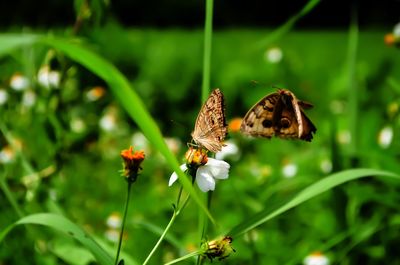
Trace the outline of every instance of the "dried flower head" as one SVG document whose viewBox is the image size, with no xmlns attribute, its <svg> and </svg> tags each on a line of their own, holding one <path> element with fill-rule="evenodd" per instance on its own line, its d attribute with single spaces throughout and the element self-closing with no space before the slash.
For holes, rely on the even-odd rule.
<svg viewBox="0 0 400 265">
<path fill-rule="evenodd" d="M 197 149 L 190 146 L 188 151 L 187 151 L 185 155 L 187 167 L 198 167 L 207 163 L 208 159 L 207 154 L 207 150 L 201 148 Z"/>
<path fill-rule="evenodd" d="M 214 258 L 218 258 L 218 260 L 221 260 L 227 258 L 231 253 L 236 251 L 235 250 L 231 245 L 232 241 L 233 241 L 232 237 L 228 236 L 225 236 L 225 237 L 218 239 L 206 242 L 202 245 L 202 247 L 204 251 L 203 255 L 210 259 L 211 262 Z"/>
<path fill-rule="evenodd" d="M 123 171 L 123 175 L 127 180 L 129 182 L 135 182 L 138 175 L 139 170 L 142 169 L 140 166 L 143 161 L 145 157 L 145 155 L 143 151 L 133 151 L 133 147 L 131 145 L 130 148 L 125 150 L 121 150 L 121 156 L 123 160 L 123 164 L 124 168 Z"/>
</svg>

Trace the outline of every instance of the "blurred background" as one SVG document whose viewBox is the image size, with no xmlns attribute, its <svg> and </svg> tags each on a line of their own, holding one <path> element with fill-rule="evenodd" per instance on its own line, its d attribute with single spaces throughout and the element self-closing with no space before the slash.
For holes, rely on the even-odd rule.
<svg viewBox="0 0 400 265">
<path fill-rule="evenodd" d="M 399 110 L 400 98 L 400 26 L 400 1 L 309 1 L 315 4 L 306 10 L 307 1 L 215 1 L 211 67 L 211 89 L 218 87 L 225 94 L 227 119 L 230 131 L 226 142 L 228 148 L 216 156 L 232 164 L 229 180 L 218 182 L 211 210 L 219 225 L 218 229 L 210 228 L 209 237 L 214 238 L 262 210 L 275 207 L 306 187 L 331 174 L 342 170 L 361 167 L 400 172 Z M 120 151 L 131 145 L 146 152 L 142 173 L 134 187 L 123 249 L 139 264 L 144 260 L 169 220 L 179 187 L 167 185 L 171 172 L 165 161 L 123 110 L 104 81 L 60 52 L 43 45 L 32 45 L 11 51 L 0 56 L 0 170 L 1 174 L 0 209 L 0 230 L 24 215 L 40 212 L 62 213 L 81 226 L 103 244 L 115 248 L 122 214 L 126 185 L 119 172 L 121 166 Z M 0 6 L 0 28 L 3 33 L 54 35 L 80 42 L 116 66 L 129 80 L 160 128 L 170 149 L 182 160 L 201 104 L 205 1 L 109 1 L 105 0 L 47 1 L 27 1 L 1 1 Z M 399 183 L 369 178 L 351 182 L 329 191 L 234 240 L 235 253 L 222 262 L 230 264 L 400 264 L 398 249 L 400 242 Z M 300 99 L 312 103 L 315 107 L 305 112 L 318 129 L 312 142 L 276 139 L 248 139 L 239 133 L 240 118 L 262 97 L 275 91 L 275 86 L 289 89 Z M 49 230 L 35 227 L 33 232 L 19 226 L 0 244 L 0 264 L 94 264 L 93 258 L 77 242 Z M 197 248 L 197 206 L 191 202 L 150 264 L 162 264 Z M 325 263 L 309 263 L 315 259 Z"/>
</svg>

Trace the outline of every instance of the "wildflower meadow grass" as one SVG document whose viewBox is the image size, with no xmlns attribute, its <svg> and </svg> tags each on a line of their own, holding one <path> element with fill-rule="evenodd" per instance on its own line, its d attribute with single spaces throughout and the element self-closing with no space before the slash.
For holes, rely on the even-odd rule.
<svg viewBox="0 0 400 265">
<path fill-rule="evenodd" d="M 348 30 L 296 30 L 295 25 L 310 12 L 318 12 L 319 0 L 312 0 L 280 26 L 272 29 L 249 29 L 213 30 L 213 0 L 206 0 L 204 28 L 192 31 L 176 29 L 161 30 L 141 28 L 126 29 L 114 21 L 99 23 L 107 16 L 101 1 L 75 1 L 76 23 L 65 29 L 11 31 L 0 34 L 0 242 L 0 265 L 13 264 L 133 265 L 142 264 L 400 264 L 397 248 L 400 236 L 399 192 L 400 60 L 398 25 L 390 25 L 384 30 L 365 30 L 359 27 L 355 14 L 351 17 Z M 290 140 L 283 137 L 255 138 L 245 136 L 240 130 L 242 119 L 253 105 L 267 95 L 276 92 L 278 87 L 289 89 L 285 96 L 276 93 L 282 109 L 291 105 L 298 132 Z M 309 142 L 300 140 L 302 115 L 307 115 L 316 128 Z M 217 87 L 223 96 L 222 104 L 207 101 Z M 275 126 L 277 118 L 284 110 L 273 110 L 274 119 L 264 128 Z M 206 125 L 198 123 L 203 113 Z M 313 108 L 303 111 L 302 107 L 311 104 Z"/>
</svg>

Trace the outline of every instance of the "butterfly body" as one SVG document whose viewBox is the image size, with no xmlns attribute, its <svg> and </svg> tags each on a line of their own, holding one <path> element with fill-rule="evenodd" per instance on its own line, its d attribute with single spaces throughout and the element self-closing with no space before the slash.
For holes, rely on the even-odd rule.
<svg viewBox="0 0 400 265">
<path fill-rule="evenodd" d="M 219 89 L 215 89 L 210 95 L 206 102 L 203 105 L 197 117 L 195 124 L 194 130 L 191 135 L 195 143 L 200 146 L 212 152 L 216 152 L 220 151 L 223 145 L 223 141 L 227 133 L 227 126 L 225 118 L 224 102 L 224 98 L 222 93 Z"/>
<path fill-rule="evenodd" d="M 307 141 L 311 141 L 313 137 L 312 134 L 316 132 L 316 127 L 304 113 L 303 109 L 311 108 L 312 105 L 303 101 L 298 100 L 291 91 L 284 89 L 279 89 L 277 92 L 267 95 L 254 105 L 248 112 L 243 119 L 241 126 L 241 132 L 247 135 L 258 137 L 263 137 L 270 138 L 274 136 L 284 138 L 299 139 Z"/>
</svg>

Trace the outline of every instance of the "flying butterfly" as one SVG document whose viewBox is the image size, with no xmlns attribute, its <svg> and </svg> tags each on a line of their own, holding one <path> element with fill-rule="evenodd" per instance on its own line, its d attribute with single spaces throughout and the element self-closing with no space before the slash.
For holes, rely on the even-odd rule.
<svg viewBox="0 0 400 265">
<path fill-rule="evenodd" d="M 202 107 L 197 117 L 195 124 L 194 130 L 191 135 L 195 143 L 200 146 L 214 153 L 220 151 L 223 145 L 223 141 L 227 133 L 227 125 L 225 120 L 224 97 L 221 91 L 217 88 L 212 92 L 207 100 Z"/>
<path fill-rule="evenodd" d="M 308 117 L 304 113 L 302 110 L 312 108 L 312 104 L 299 100 L 296 97 L 292 92 L 286 89 L 278 89 L 277 92 L 267 95 L 254 105 L 247 113 L 243 119 L 240 130 L 243 134 L 258 137 L 263 137 L 270 138 L 273 136 L 284 138 L 299 139 L 307 141 L 311 141 L 317 129 Z"/>
</svg>

